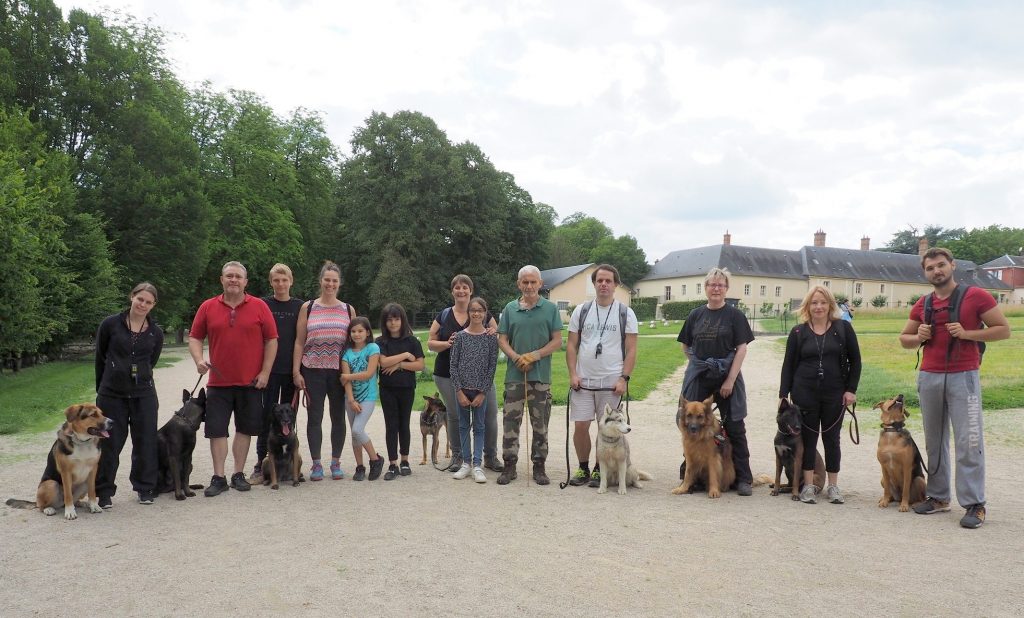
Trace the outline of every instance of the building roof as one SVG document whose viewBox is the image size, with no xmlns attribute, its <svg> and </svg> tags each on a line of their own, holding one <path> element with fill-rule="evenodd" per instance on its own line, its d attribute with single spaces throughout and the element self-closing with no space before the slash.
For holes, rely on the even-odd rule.
<svg viewBox="0 0 1024 618">
<path fill-rule="evenodd" d="M 811 277 L 853 279 L 929 284 L 921 269 L 919 256 L 871 250 L 860 250 L 830 247 L 805 246 L 796 251 L 725 245 L 716 245 L 672 252 L 653 266 L 643 281 L 705 275 L 713 267 L 727 268 L 733 275 L 760 276 L 784 279 L 807 279 Z M 956 281 L 990 289 L 1011 289 L 1007 285 L 969 260 L 956 260 Z"/>
<path fill-rule="evenodd" d="M 997 258 L 982 265 L 981 268 L 997 268 L 1020 267 L 1024 267 L 1024 256 L 1016 256 L 1004 255 L 1004 256 Z"/>
<path fill-rule="evenodd" d="M 541 278 L 543 283 L 542 290 L 550 290 L 587 269 L 589 267 L 593 265 L 593 263 L 557 268 L 541 271 Z"/>
</svg>

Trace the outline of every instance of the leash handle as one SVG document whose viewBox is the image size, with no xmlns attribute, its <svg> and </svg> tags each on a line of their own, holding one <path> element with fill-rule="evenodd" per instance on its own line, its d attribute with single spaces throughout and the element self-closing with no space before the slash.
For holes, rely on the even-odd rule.
<svg viewBox="0 0 1024 618">
<path fill-rule="evenodd" d="M 860 437 L 858 420 L 855 413 L 856 405 L 856 401 L 850 406 L 844 406 L 844 413 L 848 413 L 852 416 L 853 421 L 849 427 L 849 436 L 854 445 L 860 445 Z M 854 431 L 856 427 L 856 438 L 854 438 Z"/>
</svg>

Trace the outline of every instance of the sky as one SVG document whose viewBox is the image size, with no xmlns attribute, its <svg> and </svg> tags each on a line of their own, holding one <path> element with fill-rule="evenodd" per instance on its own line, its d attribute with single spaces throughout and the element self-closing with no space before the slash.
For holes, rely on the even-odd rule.
<svg viewBox="0 0 1024 618">
<path fill-rule="evenodd" d="M 721 243 L 726 230 L 736 245 L 791 249 L 812 244 L 814 231 L 825 230 L 829 246 L 857 248 L 865 235 L 874 249 L 887 243 L 897 231 L 934 224 L 948 228 L 1024 225 L 1024 2 L 853 2 L 516 0 L 339 2 L 312 0 L 56 0 L 62 10 L 119 11 L 153 23 L 169 34 L 166 52 L 181 79 L 192 87 L 207 79 L 215 90 L 242 89 L 258 93 L 284 118 L 297 106 L 321 111 L 333 141 L 347 154 L 352 133 L 373 112 L 418 111 L 432 118 L 454 143 L 472 141 L 537 201 L 551 205 L 562 218 L 580 210 L 605 222 L 615 234 L 635 237 L 651 262 L 674 250 Z"/>
</svg>

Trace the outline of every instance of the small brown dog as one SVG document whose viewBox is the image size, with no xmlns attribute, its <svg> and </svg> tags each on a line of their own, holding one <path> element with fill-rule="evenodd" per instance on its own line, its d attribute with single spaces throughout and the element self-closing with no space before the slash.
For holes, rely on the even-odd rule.
<svg viewBox="0 0 1024 618">
<path fill-rule="evenodd" d="M 702 481 L 708 489 L 708 498 L 720 498 L 721 492 L 728 489 L 735 480 L 735 471 L 732 459 L 731 444 L 722 430 L 721 423 L 712 413 L 713 395 L 702 402 L 691 402 L 680 396 L 676 419 L 676 423 L 682 435 L 682 443 L 686 465 L 682 483 L 671 492 L 676 495 L 690 493 L 695 482 Z"/>
<path fill-rule="evenodd" d="M 926 483 L 922 456 L 910 433 L 904 426 L 908 413 L 904 406 L 904 396 L 900 394 L 895 398 L 877 403 L 873 407 L 881 410 L 882 431 L 879 438 L 877 453 L 877 458 L 881 466 L 883 495 L 877 504 L 881 508 L 886 508 L 893 500 L 900 500 L 899 512 L 907 512 L 911 505 L 923 501 L 926 497 Z"/>
<path fill-rule="evenodd" d="M 439 393 L 435 392 L 434 396 L 423 396 L 426 403 L 424 410 L 420 413 L 420 428 L 422 439 L 422 447 L 423 457 L 419 465 L 425 465 L 427 461 L 427 437 L 432 435 L 431 458 L 431 463 L 436 465 L 439 445 L 440 430 L 446 426 L 446 407 L 444 403 L 439 397 Z M 446 439 L 445 457 L 451 457 L 450 442 Z"/>
<path fill-rule="evenodd" d="M 37 508 L 47 515 L 57 514 L 57 507 L 63 502 L 65 520 L 77 519 L 76 502 L 88 495 L 87 505 L 91 513 L 101 513 L 96 492 L 95 484 L 100 456 L 99 442 L 101 438 L 108 438 L 113 422 L 105 417 L 97 406 L 89 403 L 71 405 L 65 411 L 66 421 L 58 432 L 57 438 L 49 452 L 45 469 L 37 490 L 37 500 L 33 502 L 22 500 L 10 499 L 5 503 L 15 508 Z"/>
</svg>

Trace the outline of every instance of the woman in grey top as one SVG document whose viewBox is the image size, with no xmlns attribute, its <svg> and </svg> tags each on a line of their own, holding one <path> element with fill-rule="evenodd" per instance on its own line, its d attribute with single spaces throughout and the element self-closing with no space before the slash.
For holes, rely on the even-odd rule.
<svg viewBox="0 0 1024 618">
<path fill-rule="evenodd" d="M 487 394 L 494 386 L 498 347 L 496 336 L 487 332 L 484 322 L 488 314 L 487 304 L 482 298 L 474 297 L 467 306 L 471 325 L 455 335 L 451 349 L 451 378 L 456 394 L 463 464 L 453 475 L 453 479 L 463 479 L 472 474 L 476 483 L 486 483 L 486 478 L 481 467 L 485 422 Z M 473 432 L 472 452 L 469 439 L 471 416 Z"/>
</svg>

